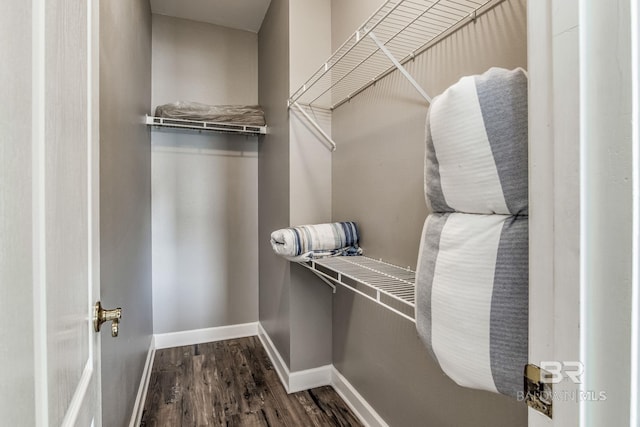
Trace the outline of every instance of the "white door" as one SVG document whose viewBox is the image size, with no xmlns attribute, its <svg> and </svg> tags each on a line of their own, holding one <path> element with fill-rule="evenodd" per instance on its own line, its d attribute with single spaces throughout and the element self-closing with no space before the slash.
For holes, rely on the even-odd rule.
<svg viewBox="0 0 640 427">
<path fill-rule="evenodd" d="M 633 202 L 632 181 L 632 152 L 637 149 L 637 133 L 633 143 L 632 120 L 632 87 L 637 87 L 637 67 L 633 85 L 631 46 L 633 31 L 630 15 L 637 0 L 541 0 L 528 2 L 528 39 L 530 130 L 530 362 L 539 365 L 551 361 L 555 372 L 565 377 L 553 386 L 553 419 L 529 409 L 529 426 L 637 426 L 636 393 L 631 378 L 634 371 L 632 342 L 637 345 L 637 329 L 632 327 L 633 312 L 632 297 L 638 278 L 631 279 L 638 248 L 633 242 Z"/>
<path fill-rule="evenodd" d="M 32 185 L 34 312 L 35 403 L 36 426 L 81 426 L 100 425 L 100 336 L 92 330 L 93 304 L 99 298 L 98 137 L 98 1 L 34 0 L 32 11 L 32 100 Z"/>
</svg>

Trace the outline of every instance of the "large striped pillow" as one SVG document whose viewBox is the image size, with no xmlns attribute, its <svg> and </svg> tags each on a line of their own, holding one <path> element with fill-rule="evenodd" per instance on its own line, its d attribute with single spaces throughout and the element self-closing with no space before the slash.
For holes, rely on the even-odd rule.
<svg viewBox="0 0 640 427">
<path fill-rule="evenodd" d="M 435 99 L 429 109 L 426 127 L 425 184 L 426 199 L 433 212 L 427 219 L 423 231 L 416 278 L 416 323 L 419 335 L 445 373 L 462 386 L 492 391 L 516 397 L 522 389 L 522 370 L 527 361 L 528 343 L 528 237 L 527 82 L 525 71 L 493 68 L 483 75 L 464 77 Z"/>
<path fill-rule="evenodd" d="M 425 189 L 428 203 L 434 212 L 452 212 L 514 214 L 527 214 L 528 209 L 527 174 L 527 77 L 523 69 L 511 70 L 493 68 L 481 75 L 464 77 L 432 101 L 427 118 L 426 134 Z"/>
<path fill-rule="evenodd" d="M 528 218 L 524 216 L 466 214 L 462 213 L 431 214 L 425 222 L 417 269 L 416 308 L 418 333 L 444 372 L 457 383 L 463 386 L 497 392 L 515 397 L 522 391 L 522 370 L 527 362 L 528 340 Z"/>
</svg>

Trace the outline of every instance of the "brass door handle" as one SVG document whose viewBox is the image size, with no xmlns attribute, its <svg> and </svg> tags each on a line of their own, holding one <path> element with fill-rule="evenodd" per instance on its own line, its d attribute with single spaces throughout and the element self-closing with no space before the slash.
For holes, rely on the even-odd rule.
<svg viewBox="0 0 640 427">
<path fill-rule="evenodd" d="M 122 308 L 118 308 L 110 310 L 106 310 L 102 308 L 100 300 L 94 305 L 94 317 L 93 319 L 95 332 L 99 332 L 102 324 L 111 321 L 111 333 L 112 337 L 117 337 L 119 329 L 119 321 L 121 317 Z"/>
</svg>

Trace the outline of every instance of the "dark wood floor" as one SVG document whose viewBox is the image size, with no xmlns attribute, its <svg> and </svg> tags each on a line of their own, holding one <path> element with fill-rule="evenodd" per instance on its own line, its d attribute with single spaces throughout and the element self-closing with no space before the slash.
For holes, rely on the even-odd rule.
<svg viewBox="0 0 640 427">
<path fill-rule="evenodd" d="M 358 426 L 362 425 L 332 387 L 327 386 L 287 395 L 258 337 L 249 337 L 240 339 L 158 350 L 155 357 L 141 425 L 145 427 L 160 426 L 181 427 L 202 426 L 287 426 L 296 427 L 319 426 Z"/>
</svg>

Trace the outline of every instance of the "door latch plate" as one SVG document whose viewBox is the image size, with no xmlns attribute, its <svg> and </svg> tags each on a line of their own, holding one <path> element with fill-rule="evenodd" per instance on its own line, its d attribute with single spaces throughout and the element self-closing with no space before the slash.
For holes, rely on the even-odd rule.
<svg viewBox="0 0 640 427">
<path fill-rule="evenodd" d="M 524 385 L 525 401 L 528 406 L 537 411 L 542 413 L 552 419 L 553 398 L 553 384 L 546 380 L 552 378 L 551 373 L 533 364 L 526 364 L 524 371 Z"/>
</svg>

